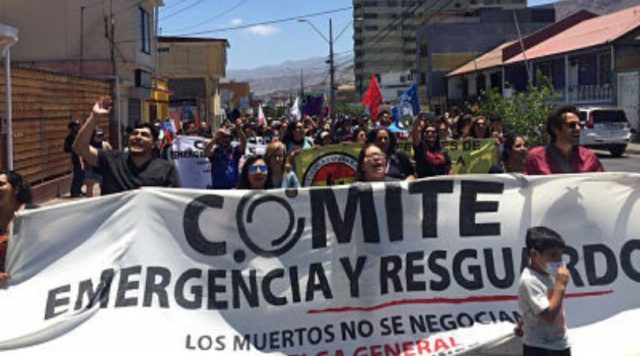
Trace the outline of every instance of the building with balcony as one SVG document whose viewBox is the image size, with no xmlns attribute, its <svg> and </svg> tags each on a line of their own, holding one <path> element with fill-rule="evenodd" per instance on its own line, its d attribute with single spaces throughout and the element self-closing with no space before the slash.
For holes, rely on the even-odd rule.
<svg viewBox="0 0 640 356">
<path fill-rule="evenodd" d="M 417 58 L 416 71 L 418 72 L 420 96 L 423 104 L 427 104 L 433 109 L 438 109 L 439 104 L 446 101 L 447 91 L 446 74 L 470 61 L 479 55 L 505 42 L 517 39 L 520 35 L 525 36 L 554 23 L 555 19 L 555 11 L 553 7 L 534 8 L 507 10 L 496 8 L 485 8 L 461 12 L 451 12 L 434 17 L 430 20 L 423 23 L 418 30 L 418 37 L 420 52 Z M 494 83 L 499 82 L 498 78 L 493 78 Z"/>
<path fill-rule="evenodd" d="M 434 16 L 447 12 L 458 12 L 489 7 L 514 9 L 526 7 L 526 0 L 512 0 L 506 1 L 488 0 L 353 0 L 355 68 L 355 83 L 357 91 L 361 94 L 365 91 L 371 75 L 380 75 L 384 73 L 416 73 L 417 41 L 417 29 L 420 25 Z"/>
<path fill-rule="evenodd" d="M 503 95 L 525 90 L 529 82 L 535 84 L 539 82 L 538 72 L 551 79 L 552 84 L 564 103 L 579 105 L 597 105 L 616 106 L 624 108 L 633 128 L 638 127 L 640 72 L 640 5 L 609 14 L 600 16 L 586 11 L 576 13 L 523 39 L 522 44 L 518 41 L 505 43 L 456 69 L 448 74 L 448 97 L 450 101 L 471 100 L 483 90 L 492 87 L 501 88 Z M 486 78 L 500 78 L 494 82 Z"/>
<path fill-rule="evenodd" d="M 220 81 L 226 74 L 227 56 L 226 52 L 229 44 L 226 39 L 178 37 L 162 36 L 157 38 L 159 44 L 158 53 L 159 58 L 158 71 L 160 76 L 167 79 L 170 93 L 170 116 L 184 121 L 188 120 L 205 121 L 213 127 L 218 127 L 224 115 L 221 108 Z"/>
</svg>

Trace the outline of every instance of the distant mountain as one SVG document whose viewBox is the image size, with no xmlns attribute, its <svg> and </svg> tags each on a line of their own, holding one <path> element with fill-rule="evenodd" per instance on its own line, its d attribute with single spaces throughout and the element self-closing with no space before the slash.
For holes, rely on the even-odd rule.
<svg viewBox="0 0 640 356">
<path fill-rule="evenodd" d="M 253 69 L 241 70 L 228 70 L 225 81 L 249 82 L 253 94 L 257 97 L 264 96 L 277 91 L 299 91 L 301 84 L 301 70 L 302 72 L 302 80 L 305 90 L 314 89 L 320 89 L 325 86 L 328 91 L 329 81 L 329 65 L 326 63 L 327 57 L 316 57 L 297 61 L 287 61 L 280 64 L 258 67 Z M 335 80 L 337 85 L 354 82 L 353 65 L 353 57 L 351 54 L 335 56 L 336 69 Z"/>
<path fill-rule="evenodd" d="M 556 20 L 562 19 L 578 11 L 583 9 L 597 14 L 602 15 L 618 11 L 630 7 L 640 5 L 640 0 L 564 0 L 553 4 L 556 10 Z"/>
</svg>

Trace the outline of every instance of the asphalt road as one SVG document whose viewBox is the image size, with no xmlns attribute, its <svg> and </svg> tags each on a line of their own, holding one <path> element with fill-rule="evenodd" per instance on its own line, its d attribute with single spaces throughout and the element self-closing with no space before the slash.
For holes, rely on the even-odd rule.
<svg viewBox="0 0 640 356">
<path fill-rule="evenodd" d="M 604 151 L 596 151 L 599 157 L 607 172 L 629 172 L 640 173 L 640 155 L 636 154 L 625 153 L 622 157 L 615 158 L 611 156 L 608 152 Z"/>
</svg>

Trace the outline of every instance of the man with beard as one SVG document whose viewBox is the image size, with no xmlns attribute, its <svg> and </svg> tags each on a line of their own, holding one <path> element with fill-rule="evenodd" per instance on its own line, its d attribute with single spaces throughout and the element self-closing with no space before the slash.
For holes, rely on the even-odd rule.
<svg viewBox="0 0 640 356">
<path fill-rule="evenodd" d="M 604 172 L 604 167 L 594 153 L 590 150 L 579 146 L 581 127 L 578 111 L 575 106 L 561 106 L 551 111 L 547 119 L 546 129 L 550 137 L 550 144 L 545 147 L 541 146 L 532 149 L 528 154 L 523 167 L 523 173 L 531 175 L 540 175 L 570 173 Z"/>
<path fill-rule="evenodd" d="M 154 150 L 157 139 L 157 132 L 151 124 L 143 122 L 136 123 L 129 138 L 127 152 L 115 150 L 107 151 L 97 150 L 89 144 L 98 116 L 109 115 L 113 103 L 110 97 L 104 96 L 96 102 L 91 113 L 80 130 L 73 146 L 74 151 L 80 156 L 99 173 L 103 174 L 103 179 L 100 192 L 104 195 L 140 188 L 138 187 L 147 186 L 180 187 L 178 174 L 174 166 L 168 162 L 154 156 Z"/>
</svg>

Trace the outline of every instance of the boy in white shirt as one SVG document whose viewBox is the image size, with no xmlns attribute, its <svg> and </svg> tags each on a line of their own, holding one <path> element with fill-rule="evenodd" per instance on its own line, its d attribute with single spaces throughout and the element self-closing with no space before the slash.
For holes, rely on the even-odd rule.
<svg viewBox="0 0 640 356">
<path fill-rule="evenodd" d="M 527 267 L 523 270 L 519 282 L 519 308 L 522 314 L 523 350 L 523 356 L 571 356 L 563 304 L 566 287 L 570 277 L 568 269 L 563 265 L 562 256 L 566 244 L 558 233 L 549 228 L 540 226 L 528 229 L 526 236 L 526 246 L 529 252 L 530 261 Z"/>
</svg>

